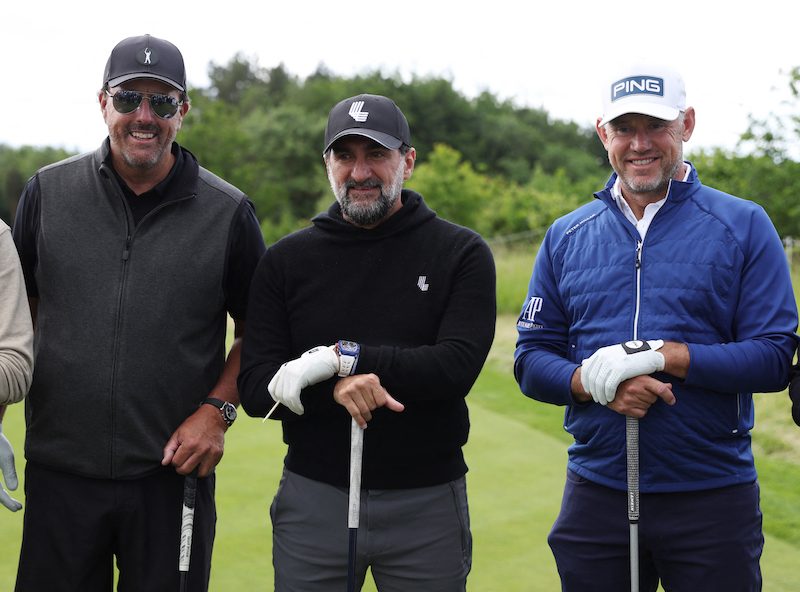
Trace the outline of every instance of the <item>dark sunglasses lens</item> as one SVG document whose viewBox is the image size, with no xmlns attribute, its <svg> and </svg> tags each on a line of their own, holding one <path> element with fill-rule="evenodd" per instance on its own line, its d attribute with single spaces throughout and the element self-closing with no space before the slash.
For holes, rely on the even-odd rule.
<svg viewBox="0 0 800 592">
<path fill-rule="evenodd" d="M 152 95 L 149 100 L 151 108 L 157 116 L 164 119 L 168 119 L 174 116 L 179 108 L 179 101 L 173 97 L 165 95 Z"/>
<path fill-rule="evenodd" d="M 138 92 L 125 90 L 118 90 L 113 96 L 113 105 L 118 112 L 124 114 L 130 113 L 136 110 L 139 106 L 143 98 L 142 94 Z"/>
</svg>

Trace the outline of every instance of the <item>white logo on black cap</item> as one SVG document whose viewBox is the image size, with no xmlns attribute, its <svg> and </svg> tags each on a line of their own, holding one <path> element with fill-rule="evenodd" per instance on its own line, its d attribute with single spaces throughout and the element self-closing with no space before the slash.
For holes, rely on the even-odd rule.
<svg viewBox="0 0 800 592">
<path fill-rule="evenodd" d="M 149 47 L 144 50 L 145 56 L 144 64 L 151 64 L 151 51 Z"/>
<path fill-rule="evenodd" d="M 369 112 L 361 111 L 364 105 L 364 101 L 355 101 L 351 106 L 349 110 L 349 114 L 355 121 L 360 122 L 364 122 L 368 119 Z"/>
</svg>

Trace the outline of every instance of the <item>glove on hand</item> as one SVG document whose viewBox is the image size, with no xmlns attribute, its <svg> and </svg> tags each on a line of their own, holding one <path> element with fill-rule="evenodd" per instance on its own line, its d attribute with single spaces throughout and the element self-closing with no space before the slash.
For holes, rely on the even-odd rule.
<svg viewBox="0 0 800 592">
<path fill-rule="evenodd" d="M 298 415 L 304 414 L 304 408 L 300 400 L 300 392 L 305 388 L 331 378 L 339 372 L 339 359 L 332 346 L 317 346 L 305 352 L 298 358 L 284 363 L 269 383 L 268 390 L 274 400 L 282 404 Z"/>
<path fill-rule="evenodd" d="M 792 416 L 795 423 L 800 427 L 800 373 L 793 369 L 793 374 L 789 388 L 789 393 L 792 403 Z"/>
<path fill-rule="evenodd" d="M 2 433 L 2 425 L 0 422 L 0 472 L 2 473 L 3 479 L 9 490 L 16 490 L 18 485 L 18 480 L 15 468 L 14 454 L 13 449 L 10 443 Z M 6 490 L 0 486 L 0 503 L 10 510 L 15 512 L 22 508 L 22 504 L 11 497 Z"/>
<path fill-rule="evenodd" d="M 664 345 L 663 339 L 650 341 L 630 341 L 625 343 L 600 348 L 591 356 L 583 361 L 581 375 L 581 383 L 583 387 L 592 397 L 595 402 L 606 405 L 614 400 L 617 388 L 622 381 L 637 376 L 650 374 L 664 369 L 665 365 L 665 357 L 657 351 Z"/>
</svg>

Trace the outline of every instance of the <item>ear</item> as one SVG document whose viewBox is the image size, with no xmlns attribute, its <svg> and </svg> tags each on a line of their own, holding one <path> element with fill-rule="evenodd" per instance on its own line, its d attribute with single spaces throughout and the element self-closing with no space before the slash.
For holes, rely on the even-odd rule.
<svg viewBox="0 0 800 592">
<path fill-rule="evenodd" d="M 607 130 L 605 126 L 601 126 L 600 123 L 603 119 L 598 117 L 596 121 L 596 132 L 604 147 L 607 149 L 608 134 Z"/>
<path fill-rule="evenodd" d="M 682 136 L 682 140 L 686 142 L 691 138 L 695 125 L 696 121 L 695 116 L 695 111 L 693 107 L 688 107 L 684 113 Z"/>
<path fill-rule="evenodd" d="M 104 120 L 106 119 L 106 108 L 108 99 L 108 95 L 101 89 L 98 93 L 98 100 Z"/>
<path fill-rule="evenodd" d="M 411 147 L 408 151 L 403 157 L 405 161 L 404 181 L 408 180 L 411 176 L 413 172 L 415 164 L 416 154 L 415 148 Z"/>
</svg>

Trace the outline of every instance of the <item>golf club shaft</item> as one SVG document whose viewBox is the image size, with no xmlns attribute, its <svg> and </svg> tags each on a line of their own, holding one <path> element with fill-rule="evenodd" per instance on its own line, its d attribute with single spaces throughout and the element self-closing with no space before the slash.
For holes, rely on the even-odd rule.
<svg viewBox="0 0 800 592">
<path fill-rule="evenodd" d="M 353 418 L 351 422 L 350 455 L 350 470 L 348 516 L 349 539 L 348 560 L 348 592 L 356 592 L 356 578 L 357 538 L 360 514 L 360 501 L 363 446 L 363 430 Z"/>
<path fill-rule="evenodd" d="M 197 468 L 194 471 L 185 477 L 180 537 L 179 558 L 180 588 L 181 592 L 186 592 L 187 578 L 190 564 L 195 506 L 197 483 Z"/>
<path fill-rule="evenodd" d="M 639 427 L 638 418 L 627 416 L 626 421 L 626 442 L 627 464 L 628 514 L 630 533 L 630 558 L 631 592 L 639 592 L 639 566 L 638 543 L 639 499 Z"/>
</svg>

